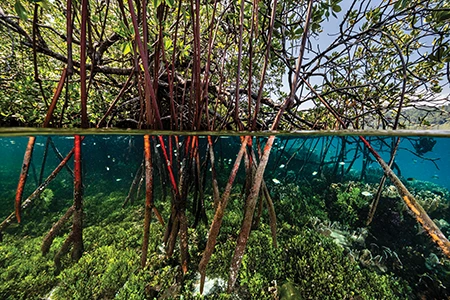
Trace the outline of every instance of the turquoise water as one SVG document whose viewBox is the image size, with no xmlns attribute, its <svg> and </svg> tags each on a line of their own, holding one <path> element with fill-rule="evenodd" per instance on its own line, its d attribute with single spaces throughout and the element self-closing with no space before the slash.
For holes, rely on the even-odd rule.
<svg viewBox="0 0 450 300">
<path fill-rule="evenodd" d="M 341 299 L 352 296 L 370 299 L 389 297 L 372 287 L 352 286 L 338 280 L 341 265 L 347 265 L 365 280 L 383 280 L 394 298 L 413 298 L 442 299 L 450 296 L 450 264 L 441 251 L 435 246 L 408 212 L 389 179 L 384 186 L 379 206 L 370 225 L 366 225 L 368 211 L 377 191 L 383 171 L 356 135 L 335 136 L 329 133 L 323 136 L 277 136 L 264 176 L 276 213 L 281 250 L 265 250 L 258 254 L 256 240 L 250 243 L 245 265 L 238 280 L 236 294 L 241 298 L 267 297 L 274 300 L 289 289 L 296 299 L 321 297 L 325 295 L 333 299 Z M 106 135 L 90 134 L 82 142 L 85 217 L 84 222 L 87 232 L 96 226 L 132 226 L 121 223 L 126 219 L 136 227 L 136 239 L 123 247 L 138 256 L 140 252 L 145 184 L 133 192 L 134 201 L 121 208 L 143 159 L 143 135 L 127 135 L 119 133 Z M 433 135 L 403 135 L 392 167 L 394 172 L 428 212 L 445 235 L 450 235 L 450 156 L 450 137 L 445 137 L 446 132 Z M 214 215 L 210 161 L 207 155 L 207 140 L 203 135 L 199 140 L 199 174 L 189 176 L 186 206 L 191 242 L 191 272 L 186 281 L 172 283 L 179 288 L 172 296 L 196 297 L 196 266 L 204 249 L 210 222 Z M 14 224 L 4 230 L 4 240 L 0 249 L 0 268 L 5 275 L 12 263 L 8 245 L 24 237 L 40 240 L 73 202 L 73 176 L 64 168 L 47 189 L 52 192 L 47 192 L 24 212 L 22 225 Z M 230 205 L 225 214 L 225 225 L 220 234 L 221 243 L 217 244 L 209 278 L 216 278 L 216 291 L 209 291 L 215 297 L 224 294 L 230 257 L 243 215 L 245 200 L 245 169 L 242 161 L 235 182 Z M 27 136 L 14 136 L 9 132 L 0 137 L 0 216 L 2 220 L 14 211 L 14 198 L 25 150 L 28 140 Z M 47 158 L 41 180 L 40 175 L 46 143 L 50 139 L 63 157 L 73 148 L 73 135 L 37 135 L 23 199 L 27 198 L 61 161 L 52 147 L 48 148 Z M 90 293 L 77 286 L 80 300 L 93 297 L 116 298 L 139 295 L 145 298 L 162 297 L 170 288 L 165 286 L 150 293 L 142 285 L 133 292 L 125 289 L 138 279 L 129 274 L 141 274 L 138 263 L 131 259 L 131 266 L 121 280 L 116 280 L 109 294 L 95 294 L 92 289 L 103 284 L 88 282 Z M 167 224 L 170 213 L 171 190 L 161 143 L 156 139 L 152 139 L 154 200 Z M 219 191 L 222 195 L 241 143 L 239 136 L 213 136 L 216 169 Z M 320 255 L 342 255 L 335 268 L 318 264 L 313 272 L 310 268 L 316 260 L 326 262 L 328 258 L 296 253 L 299 261 L 306 261 L 306 265 L 286 260 L 282 254 L 296 248 L 291 245 L 300 236 L 311 238 L 310 245 L 317 243 Z M 70 276 L 76 265 L 67 259 L 61 274 L 51 278 L 36 297 L 46 296 L 56 287 L 55 299 L 62 299 L 71 291 Z M 183 170 L 187 137 L 164 136 L 164 143 L 171 157 L 173 170 L 178 184 Z M 377 136 L 372 133 L 366 138 L 385 161 L 389 160 L 395 136 Z M 0 298 L 21 298 L 6 283 L 10 280 L 20 281 L 26 278 L 18 273 L 0 281 Z M 251 236 L 260 237 L 266 233 L 270 238 L 269 219 L 265 203 L 261 209 L 261 225 L 252 231 Z M 255 259 L 252 255 L 273 260 L 279 257 L 283 272 L 269 272 L 264 262 L 249 263 Z M 86 233 L 88 247 L 83 257 L 93 256 L 102 247 L 100 241 L 97 246 Z M 164 250 L 159 254 L 163 231 L 162 227 L 152 242 L 151 252 L 164 256 Z M 252 143 L 256 153 L 265 146 L 267 136 L 253 137 Z M 160 265 L 161 270 L 178 264 L 179 258 L 175 255 L 167 265 Z M 320 281 L 318 274 L 326 274 L 337 281 Z M 199 193 L 203 193 L 203 212 L 198 209 Z M 71 228 L 67 225 L 60 234 L 61 238 L 67 235 Z M 52 269 L 51 256 L 49 260 L 45 275 Z M 108 242 L 103 246 L 118 247 L 115 242 Z M 204 213 L 203 223 L 195 217 Z M 311 285 L 317 285 L 317 290 L 305 288 Z M 171 153 L 168 145 L 171 138 L 173 147 Z M 249 279 L 250 273 L 260 279 Z M 155 217 L 151 226 L 158 226 Z M 328 291 L 324 294 L 319 294 L 321 288 Z M 73 169 L 73 157 L 68 164 Z M 47 276 L 38 272 L 34 276 Z M 60 239 L 54 249 L 62 244 Z M 401 289 L 394 282 L 401 282 Z M 342 286 L 342 291 L 335 286 Z"/>
</svg>

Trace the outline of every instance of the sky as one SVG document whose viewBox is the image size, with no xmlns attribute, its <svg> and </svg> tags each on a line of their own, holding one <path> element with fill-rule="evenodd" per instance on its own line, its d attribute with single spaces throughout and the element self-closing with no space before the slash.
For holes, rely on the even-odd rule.
<svg viewBox="0 0 450 300">
<path fill-rule="evenodd" d="M 336 13 L 336 17 L 330 16 L 328 20 L 325 20 L 322 24 L 323 33 L 322 31 L 319 36 L 313 37 L 309 40 L 314 50 L 315 49 L 324 50 L 336 39 L 340 23 L 349 9 L 352 1 L 345 1 L 345 0 L 338 4 L 343 8 L 340 13 Z M 442 92 L 436 95 L 436 99 L 445 99 L 450 100 L 450 89 L 448 80 L 444 77 L 440 83 L 443 88 Z M 286 70 L 286 74 L 284 75 L 282 80 L 283 84 L 282 91 L 289 94 L 290 89 L 288 81 L 288 75 Z M 306 110 L 314 107 L 314 103 L 312 101 L 308 101 L 300 106 L 299 110 Z M 321 80 L 317 77 L 311 77 L 310 84 L 321 84 Z M 372 1 L 370 7 L 375 7 L 383 3 L 383 1 L 378 0 Z M 308 57 L 312 55 L 306 52 L 303 61 L 304 63 L 308 61 Z M 292 54 L 297 56 L 299 52 Z M 278 98 L 274 94 L 273 98 Z M 439 103 L 446 102 L 444 101 Z"/>
</svg>

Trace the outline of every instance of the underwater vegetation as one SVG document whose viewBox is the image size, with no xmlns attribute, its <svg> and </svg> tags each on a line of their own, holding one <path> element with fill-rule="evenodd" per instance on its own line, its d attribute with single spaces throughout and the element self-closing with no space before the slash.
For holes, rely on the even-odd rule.
<svg viewBox="0 0 450 300">
<path fill-rule="evenodd" d="M 242 255 L 234 289 L 230 292 L 227 283 L 235 254 L 251 190 L 246 182 L 246 171 L 242 168 L 236 168 L 236 182 L 231 186 L 219 233 L 205 273 L 202 295 L 202 277 L 198 270 L 210 237 L 210 229 L 221 202 L 216 203 L 212 184 L 207 178 L 202 182 L 191 176 L 193 184 L 181 193 L 187 198 L 185 210 L 188 259 L 185 264 L 181 260 L 183 249 L 180 237 L 166 244 L 168 222 L 177 222 L 168 218 L 176 209 L 172 201 L 170 181 L 164 181 L 164 168 L 153 153 L 152 161 L 154 184 L 152 202 L 145 204 L 145 177 L 142 170 L 142 146 L 137 145 L 134 151 L 141 156 L 126 155 L 126 164 L 115 151 L 100 155 L 84 175 L 83 214 L 83 251 L 80 258 L 74 260 L 70 253 L 60 253 L 70 236 L 73 225 L 69 222 L 62 223 L 47 250 L 43 251 L 49 232 L 71 209 L 73 202 L 73 179 L 69 171 L 61 172 L 21 214 L 22 223 L 13 222 L 2 230 L 3 240 L 0 244 L 0 299 L 406 299 L 443 299 L 450 296 L 450 263 L 418 223 L 405 202 L 400 199 L 398 189 L 388 179 L 381 189 L 379 203 L 371 223 L 367 225 L 368 216 L 379 189 L 380 171 L 368 164 L 364 178 L 356 165 L 363 162 L 360 158 L 352 164 L 350 159 L 324 157 L 323 150 L 315 151 L 306 147 L 290 150 L 287 143 L 277 147 L 264 175 L 261 191 L 255 199 L 255 210 L 245 250 Z M 445 235 L 450 235 L 449 191 L 441 185 L 425 180 L 401 178 L 407 188 Z M 236 153 L 236 144 L 227 141 L 215 155 L 218 187 L 226 189 L 230 171 L 235 167 L 229 153 Z M 7 183 L 0 193 L 12 199 L 18 174 L 9 174 L 0 166 L 2 178 Z M 14 207 L 3 199 L 0 203 L 4 219 Z M 142 226 L 149 209 L 159 213 L 148 220 L 148 227 Z M 148 248 L 143 248 L 143 234 L 148 236 Z M 27 187 L 23 193 L 32 193 L 34 189 Z M 100 143 L 97 138 L 85 143 Z M 147 254 L 143 265 L 142 255 L 145 250 Z M 192 188 L 199 183 L 203 189 Z M 276 213 L 274 225 L 272 211 Z M 126 141 L 110 141 L 119 144 Z"/>
</svg>

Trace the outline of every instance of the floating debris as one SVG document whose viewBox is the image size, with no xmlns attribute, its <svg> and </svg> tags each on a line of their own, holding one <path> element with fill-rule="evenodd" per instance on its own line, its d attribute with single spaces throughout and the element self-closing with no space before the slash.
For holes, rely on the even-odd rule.
<svg viewBox="0 0 450 300">
<path fill-rule="evenodd" d="M 361 194 L 366 197 L 370 197 L 374 195 L 370 192 L 368 191 L 363 191 Z"/>
<path fill-rule="evenodd" d="M 276 184 L 280 184 L 281 183 L 278 179 L 274 178 L 271 180 Z"/>
</svg>

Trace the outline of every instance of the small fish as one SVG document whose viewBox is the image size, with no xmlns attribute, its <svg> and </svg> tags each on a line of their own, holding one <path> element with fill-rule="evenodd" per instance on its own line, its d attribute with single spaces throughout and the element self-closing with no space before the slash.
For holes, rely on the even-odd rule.
<svg viewBox="0 0 450 300">
<path fill-rule="evenodd" d="M 368 191 L 363 191 L 361 194 L 366 197 L 370 197 L 374 195 L 370 192 Z"/>
<path fill-rule="evenodd" d="M 343 162 L 339 162 L 339 165 L 343 165 L 341 166 L 345 165 L 345 162 L 341 161 Z"/>
<path fill-rule="evenodd" d="M 10 144 L 14 145 L 15 143 L 16 145 L 16 142 L 12 140 L 11 142 L 10 140 Z"/>
<path fill-rule="evenodd" d="M 417 162 L 417 160 L 415 159 L 413 159 L 413 163 L 416 164 Z"/>
<path fill-rule="evenodd" d="M 96 144 L 96 142 L 93 142 L 94 147 Z"/>
<path fill-rule="evenodd" d="M 158 144 L 156 146 L 157 148 L 161 146 L 162 145 Z"/>
<path fill-rule="evenodd" d="M 313 174 L 311 175 L 315 176 L 319 173 L 316 171 L 315 171 L 311 173 Z"/>
<path fill-rule="evenodd" d="M 42 143 L 36 143 L 36 145 L 41 147 L 45 145 Z"/>
<path fill-rule="evenodd" d="M 278 167 L 280 168 L 284 168 L 285 166 L 286 165 L 282 164 Z"/>
<path fill-rule="evenodd" d="M 109 155 L 107 155 L 108 160 L 111 156 Z"/>
<path fill-rule="evenodd" d="M 69 137 L 64 137 L 64 139 L 74 139 L 74 137 L 72 136 L 67 136 Z"/>
<path fill-rule="evenodd" d="M 115 158 L 112 158 L 112 159 L 113 164 L 116 160 Z"/>
<path fill-rule="evenodd" d="M 410 177 L 406 179 L 408 180 L 406 181 L 415 181 L 415 178 Z"/>
<path fill-rule="evenodd" d="M 120 182 L 122 179 L 123 178 L 118 178 L 117 177 L 116 182 Z"/>
<path fill-rule="evenodd" d="M 106 170 L 109 171 L 111 169 L 108 167 L 106 167 Z"/>
<path fill-rule="evenodd" d="M 280 184 L 281 183 L 278 179 L 274 178 L 271 180 L 276 184 Z"/>
<path fill-rule="evenodd" d="M 430 177 L 433 179 L 439 179 L 439 175 L 435 174 Z"/>
</svg>

